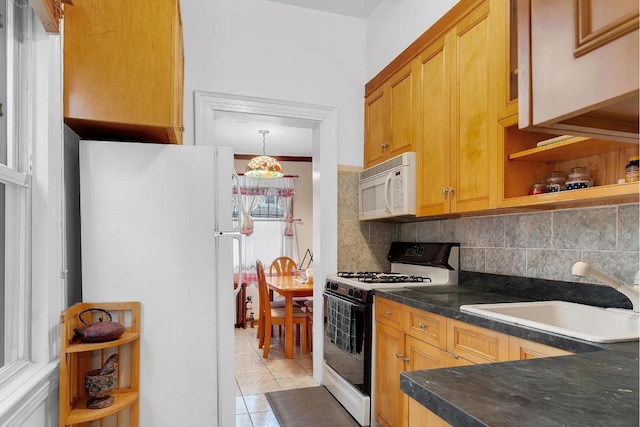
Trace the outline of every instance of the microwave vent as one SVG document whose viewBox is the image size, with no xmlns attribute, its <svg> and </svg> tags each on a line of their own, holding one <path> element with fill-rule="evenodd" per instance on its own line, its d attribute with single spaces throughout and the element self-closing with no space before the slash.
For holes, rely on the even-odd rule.
<svg viewBox="0 0 640 427">
<path fill-rule="evenodd" d="M 364 170 L 360 174 L 360 181 L 368 178 L 391 170 L 399 167 L 403 166 L 403 156 L 401 155 Z"/>
</svg>

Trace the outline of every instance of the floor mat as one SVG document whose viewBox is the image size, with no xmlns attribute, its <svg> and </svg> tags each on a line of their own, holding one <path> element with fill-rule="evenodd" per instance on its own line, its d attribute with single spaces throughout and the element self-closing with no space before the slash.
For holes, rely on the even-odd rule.
<svg viewBox="0 0 640 427">
<path fill-rule="evenodd" d="M 313 387 L 264 393 L 281 427 L 356 427 L 360 426 L 324 386 Z"/>
</svg>

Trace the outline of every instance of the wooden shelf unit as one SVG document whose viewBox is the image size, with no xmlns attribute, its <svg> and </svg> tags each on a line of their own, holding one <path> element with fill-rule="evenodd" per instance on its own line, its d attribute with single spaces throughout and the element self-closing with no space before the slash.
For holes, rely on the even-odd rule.
<svg viewBox="0 0 640 427">
<path fill-rule="evenodd" d="M 498 139 L 501 156 L 500 183 L 502 194 L 499 200 L 499 208 L 531 207 L 536 208 L 574 207 L 618 203 L 628 203 L 639 202 L 640 182 L 618 184 L 619 179 L 624 178 L 624 169 L 631 156 L 638 155 L 640 145 L 634 142 L 605 140 L 586 137 L 575 137 L 539 147 L 536 144 L 556 136 L 549 134 L 522 130 L 518 129 L 518 114 L 499 121 Z M 529 188 L 536 182 L 546 182 L 546 177 L 549 172 L 560 170 L 568 174 L 576 166 L 589 166 L 594 185 L 590 188 L 535 195 L 528 195 Z"/>
<path fill-rule="evenodd" d="M 114 416 L 116 426 L 126 425 L 131 427 L 138 426 L 139 412 L 139 391 L 140 327 L 140 302 L 114 302 L 112 303 L 78 303 L 63 311 L 61 315 L 60 372 L 59 401 L 59 426 L 72 426 Z M 86 404 L 88 399 L 84 387 L 84 374 L 92 369 L 100 368 L 109 356 L 116 353 L 120 355 L 120 361 L 118 365 L 118 389 L 111 394 L 115 399 L 111 406 L 101 409 L 87 409 Z M 100 308 L 108 311 L 112 316 L 112 321 L 125 325 L 125 333 L 117 340 L 99 343 L 87 343 L 74 340 L 74 329 L 83 325 L 78 316 L 81 312 L 91 308 Z M 92 311 L 91 321 L 95 322 L 101 313 Z M 89 318 L 89 312 L 82 317 L 86 322 Z"/>
</svg>

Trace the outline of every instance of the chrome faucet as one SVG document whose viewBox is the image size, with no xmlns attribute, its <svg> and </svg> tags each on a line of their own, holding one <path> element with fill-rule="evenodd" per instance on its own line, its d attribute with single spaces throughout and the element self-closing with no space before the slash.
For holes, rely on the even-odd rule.
<svg viewBox="0 0 640 427">
<path fill-rule="evenodd" d="M 620 282 L 615 279 L 596 269 L 587 263 L 583 262 L 577 262 L 573 265 L 572 274 L 578 276 L 595 279 L 607 285 L 612 287 L 619 292 L 628 297 L 631 301 L 633 307 L 633 311 L 637 313 L 640 309 L 640 287 L 637 282 L 632 285 L 627 285 L 622 282 Z"/>
</svg>

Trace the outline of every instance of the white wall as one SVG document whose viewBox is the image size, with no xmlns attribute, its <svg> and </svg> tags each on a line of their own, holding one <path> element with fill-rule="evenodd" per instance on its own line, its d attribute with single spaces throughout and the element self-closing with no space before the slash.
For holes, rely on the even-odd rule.
<svg viewBox="0 0 640 427">
<path fill-rule="evenodd" d="M 385 0 L 366 20 L 366 43 L 367 49 L 366 82 L 376 75 L 396 57 L 458 2 L 457 0 L 440 0 L 436 1 L 414 0 Z"/>
<path fill-rule="evenodd" d="M 200 90 L 336 107 L 338 114 L 338 164 L 363 165 L 363 101 L 366 59 L 365 20 L 305 9 L 262 0 L 190 0 L 181 2 L 185 55 L 185 100 L 184 117 L 185 125 L 184 144 L 194 144 L 193 91 Z"/>
</svg>

